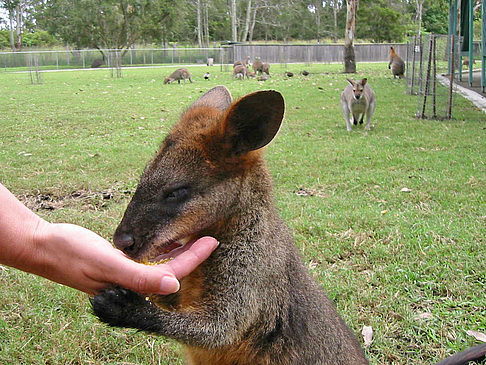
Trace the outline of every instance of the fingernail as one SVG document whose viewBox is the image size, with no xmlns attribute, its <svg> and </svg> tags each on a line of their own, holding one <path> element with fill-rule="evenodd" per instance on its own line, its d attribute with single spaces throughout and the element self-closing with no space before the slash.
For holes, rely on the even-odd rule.
<svg viewBox="0 0 486 365">
<path fill-rule="evenodd" d="M 161 291 L 165 293 L 173 293 L 177 292 L 180 288 L 180 284 L 178 280 L 174 277 L 170 276 L 164 276 L 161 281 Z"/>
</svg>

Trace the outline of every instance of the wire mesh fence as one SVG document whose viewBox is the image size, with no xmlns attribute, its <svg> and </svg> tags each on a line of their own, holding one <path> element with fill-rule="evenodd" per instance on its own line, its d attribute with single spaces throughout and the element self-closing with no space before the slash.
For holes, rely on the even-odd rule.
<svg viewBox="0 0 486 365">
<path fill-rule="evenodd" d="M 315 63 L 325 63 L 342 62 L 343 45 L 333 44 L 309 45 L 280 45 L 268 44 L 264 45 L 244 44 L 236 44 L 210 48 L 188 48 L 176 47 L 155 49 L 133 49 L 123 50 L 107 49 L 99 50 L 95 49 L 77 50 L 36 51 L 16 52 L 0 52 L 0 67 L 6 70 L 29 69 L 35 58 L 40 70 L 46 70 L 86 68 L 109 67 L 116 69 L 116 65 L 131 66 L 140 66 L 194 64 L 220 64 L 224 71 L 232 72 L 232 68 L 228 66 L 249 56 L 253 59 L 259 57 L 266 62 L 278 64 L 285 66 L 289 63 L 304 63 L 308 65 Z M 402 44 L 355 44 L 356 62 L 386 62 L 390 45 L 393 45 L 398 52 L 404 52 L 406 45 Z"/>
<path fill-rule="evenodd" d="M 206 64 L 208 59 L 211 58 L 217 63 L 221 62 L 223 58 L 224 48 L 165 48 L 163 49 L 144 49 L 110 50 L 111 49 L 97 50 L 90 49 L 84 50 L 33 51 L 23 52 L 0 52 L 0 67 L 5 69 L 22 68 L 29 69 L 29 65 L 33 64 L 35 58 L 40 70 L 83 68 L 94 68 L 103 66 L 110 67 L 116 66 L 116 63 L 125 66 L 187 64 Z"/>
<path fill-rule="evenodd" d="M 447 78 L 458 69 L 459 56 L 453 57 L 459 48 L 454 37 L 431 34 L 418 36 L 410 37 L 407 49 L 407 71 L 406 75 L 407 85 L 407 93 L 417 96 L 417 100 L 416 117 L 424 119 L 451 119 L 454 99 L 453 84 L 447 85 L 442 84 L 439 80 Z M 454 66 L 450 71 L 449 58 Z"/>
</svg>

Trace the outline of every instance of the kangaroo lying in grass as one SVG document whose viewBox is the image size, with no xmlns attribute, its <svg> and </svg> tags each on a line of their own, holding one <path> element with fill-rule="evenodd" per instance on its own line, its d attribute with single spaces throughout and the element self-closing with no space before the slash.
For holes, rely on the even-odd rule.
<svg viewBox="0 0 486 365">
<path fill-rule="evenodd" d="M 273 202 L 272 183 L 262 157 L 262 150 L 278 133 L 284 114 L 284 101 L 280 93 L 273 91 L 254 92 L 233 103 L 229 91 L 221 85 L 210 90 L 190 106 L 163 142 L 157 154 L 145 169 L 137 189 L 114 236 L 115 245 L 137 261 L 157 261 L 170 256 L 170 250 L 206 234 L 217 238 L 220 245 L 207 260 L 181 282 L 181 290 L 176 294 L 165 296 L 140 294 L 118 287 L 109 288 L 92 299 L 93 311 L 103 321 L 113 326 L 134 328 L 170 337 L 184 344 L 188 365 L 363 365 L 368 363 L 357 340 L 336 311 L 334 306 L 304 266 L 287 228 L 278 215 Z"/>
</svg>

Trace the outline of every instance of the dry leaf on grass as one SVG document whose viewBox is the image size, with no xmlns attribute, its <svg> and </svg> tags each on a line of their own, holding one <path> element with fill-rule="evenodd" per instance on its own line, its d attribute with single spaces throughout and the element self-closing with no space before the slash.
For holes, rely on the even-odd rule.
<svg viewBox="0 0 486 365">
<path fill-rule="evenodd" d="M 363 326 L 362 333 L 364 341 L 364 346 L 366 347 L 370 346 L 373 340 L 373 330 L 371 326 Z"/>
<path fill-rule="evenodd" d="M 429 319 L 433 317 L 432 313 L 426 312 L 424 313 L 420 313 L 413 318 L 416 320 L 420 320 Z"/>
<path fill-rule="evenodd" d="M 472 330 L 469 330 L 465 332 L 470 336 L 474 337 L 477 340 L 482 342 L 486 342 L 486 334 L 485 334 L 481 332 Z"/>
</svg>

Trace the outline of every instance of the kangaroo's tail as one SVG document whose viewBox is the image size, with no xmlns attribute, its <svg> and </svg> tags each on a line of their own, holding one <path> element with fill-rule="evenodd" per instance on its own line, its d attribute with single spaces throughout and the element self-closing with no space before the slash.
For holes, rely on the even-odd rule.
<svg viewBox="0 0 486 365">
<path fill-rule="evenodd" d="M 456 354 L 443 360 L 435 365 L 465 365 L 472 361 L 476 361 L 484 359 L 486 356 L 486 343 L 480 345 L 472 347 L 466 350 Z"/>
</svg>

